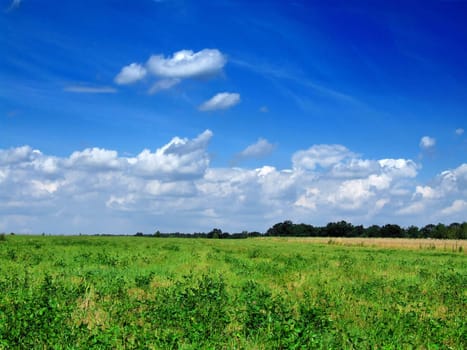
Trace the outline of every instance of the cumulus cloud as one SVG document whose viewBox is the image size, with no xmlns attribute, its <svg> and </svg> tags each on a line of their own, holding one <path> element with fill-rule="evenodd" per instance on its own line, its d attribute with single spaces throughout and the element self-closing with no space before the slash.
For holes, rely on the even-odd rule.
<svg viewBox="0 0 467 350">
<path fill-rule="evenodd" d="M 169 143 L 153 152 L 146 149 L 136 156 L 138 157 L 128 159 L 129 163 L 138 175 L 155 178 L 189 178 L 201 176 L 209 165 L 209 157 L 206 151 L 207 145 L 213 134 L 210 130 L 206 130 L 196 138 L 192 140 L 184 139 L 177 137 L 173 138 Z"/>
<path fill-rule="evenodd" d="M 114 79 L 115 83 L 122 85 L 131 84 L 141 80 L 150 75 L 159 79 L 152 86 L 149 90 L 150 94 L 169 89 L 181 82 L 183 79 L 212 77 L 221 73 L 223 68 L 227 61 L 226 56 L 216 49 L 204 49 L 197 52 L 190 50 L 183 50 L 176 52 L 171 56 L 167 57 L 163 55 L 152 55 L 145 64 L 137 63 L 132 63 L 122 68 L 118 75 Z"/>
<path fill-rule="evenodd" d="M 130 65 L 123 67 L 119 74 L 115 78 L 115 82 L 120 85 L 124 85 L 131 84 L 143 79 L 147 75 L 147 71 L 145 67 L 137 63 L 131 63 Z"/>
<path fill-rule="evenodd" d="M 458 135 L 462 135 L 464 133 L 464 129 L 462 128 L 458 128 L 455 130 L 455 134 Z"/>
<path fill-rule="evenodd" d="M 400 186 L 404 186 L 404 181 L 417 175 L 416 164 L 409 160 L 399 159 L 385 159 L 377 161 L 351 158 L 345 159 L 350 156 L 355 157 L 353 153 L 337 145 L 319 145 L 306 155 L 313 155 L 313 158 L 306 158 L 305 167 L 298 166 L 297 171 L 307 170 L 313 174 L 312 187 L 306 187 L 294 205 L 309 208 L 315 208 L 319 205 L 330 209 L 356 213 L 358 212 L 377 213 L 392 200 L 388 198 L 397 198 Z M 321 168 L 317 168 L 316 159 L 320 161 Z M 297 152 L 299 160 L 303 160 L 301 154 Z"/>
<path fill-rule="evenodd" d="M 82 151 L 73 152 L 70 156 L 64 163 L 68 167 L 75 169 L 107 170 L 115 170 L 121 168 L 123 165 L 123 160 L 118 158 L 118 153 L 114 151 L 97 148 L 89 148 Z"/>
<path fill-rule="evenodd" d="M 413 216 L 418 215 L 423 212 L 426 208 L 426 207 L 424 203 L 419 201 L 420 202 L 414 202 L 402 207 L 396 211 L 396 214 L 401 215 Z"/>
<path fill-rule="evenodd" d="M 414 198 L 420 197 L 424 199 L 434 199 L 438 198 L 442 195 L 433 188 L 429 186 L 416 186 L 415 192 L 414 194 Z"/>
<path fill-rule="evenodd" d="M 459 199 L 459 195 L 462 198 L 467 198 L 467 164 L 462 164 L 454 169 L 443 171 L 432 180 L 430 185 L 416 185 L 412 196 L 397 213 L 404 215 L 411 215 L 429 213 L 431 219 L 437 221 L 442 221 L 448 218 L 460 221 L 466 220 L 461 215 L 466 211 L 462 211 L 465 199 Z"/>
<path fill-rule="evenodd" d="M 433 138 L 428 136 L 423 136 L 421 139 L 419 144 L 421 148 L 427 150 L 435 146 L 436 142 L 437 141 Z"/>
<path fill-rule="evenodd" d="M 241 159 L 254 158 L 260 158 L 269 155 L 274 150 L 275 146 L 267 141 L 266 139 L 260 138 L 259 138 L 257 142 L 247 147 L 237 155 L 237 158 Z"/>
<path fill-rule="evenodd" d="M 383 159 L 378 161 L 379 165 L 384 171 L 384 172 L 393 176 L 408 177 L 415 177 L 417 174 L 417 166 L 415 162 L 409 159 Z"/>
<path fill-rule="evenodd" d="M 167 58 L 162 55 L 152 55 L 147 62 L 146 66 L 149 72 L 157 76 L 168 78 L 183 78 L 181 79 L 211 76 L 217 74 L 222 70 L 226 62 L 226 58 L 218 49 L 204 49 L 198 52 L 195 52 L 191 50 L 183 50 L 176 52 L 170 57 Z"/>
<path fill-rule="evenodd" d="M 404 225 L 416 224 L 421 225 L 431 222 L 464 221 L 467 204 L 467 164 L 443 171 L 425 184 L 417 180 L 418 168 L 411 159 L 366 159 L 341 145 L 316 145 L 292 155 L 290 168 L 281 169 L 265 165 L 252 169 L 237 167 L 220 168 L 211 166 L 208 148 L 214 133 L 207 130 L 193 138 L 174 137 L 168 142 L 152 150 L 146 149 L 133 157 L 122 156 L 115 150 L 92 148 L 76 151 L 65 157 L 44 154 L 28 146 L 0 150 L 0 231 L 68 233 L 133 233 L 137 231 L 152 232 L 156 229 L 195 232 L 220 227 L 224 230 L 265 230 L 274 223 L 287 219 L 319 225 L 335 220 L 345 219 L 356 224 L 381 224 L 392 222 Z M 249 156 L 260 156 L 270 148 L 270 142 L 261 139 L 243 151 Z"/>
<path fill-rule="evenodd" d="M 0 150 L 0 165 L 8 165 L 30 161 L 32 159 L 33 159 L 35 154 L 40 154 L 39 150 L 34 150 L 29 146 L 22 146 L 20 147 L 7 149 L 5 150 Z"/>
<path fill-rule="evenodd" d="M 454 200 L 451 205 L 445 208 L 441 211 L 443 214 L 450 215 L 461 212 L 466 213 L 467 211 L 467 201 L 465 200 Z"/>
<path fill-rule="evenodd" d="M 313 170 L 318 166 L 326 168 L 336 164 L 347 158 L 353 157 L 357 156 L 352 152 L 351 152 L 345 147 L 341 145 L 314 145 L 307 150 L 297 151 L 292 158 L 293 168 Z"/>
<path fill-rule="evenodd" d="M 223 110 L 228 109 L 236 105 L 240 102 L 240 94 L 236 93 L 223 92 L 217 94 L 199 106 L 199 111 L 206 111 Z"/>
</svg>

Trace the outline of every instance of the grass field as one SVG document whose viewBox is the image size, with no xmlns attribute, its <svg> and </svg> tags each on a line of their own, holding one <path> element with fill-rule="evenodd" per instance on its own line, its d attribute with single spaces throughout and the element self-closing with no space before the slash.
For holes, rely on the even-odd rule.
<svg viewBox="0 0 467 350">
<path fill-rule="evenodd" d="M 8 236 L 0 244 L 0 348 L 131 349 L 135 348 L 174 349 L 388 349 L 396 348 L 447 349 L 467 349 L 467 257 L 463 241 L 350 239 L 266 238 L 237 240 L 169 239 L 129 237 Z"/>
</svg>

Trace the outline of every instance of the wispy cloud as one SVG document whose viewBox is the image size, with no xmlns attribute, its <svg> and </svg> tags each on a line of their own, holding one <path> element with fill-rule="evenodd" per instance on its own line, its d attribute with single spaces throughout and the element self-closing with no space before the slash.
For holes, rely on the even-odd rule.
<svg viewBox="0 0 467 350">
<path fill-rule="evenodd" d="M 360 104 L 362 103 L 352 96 L 343 92 L 325 86 L 314 82 L 311 80 L 304 77 L 298 72 L 293 72 L 279 67 L 275 67 L 271 65 L 259 64 L 253 64 L 244 60 L 234 59 L 230 58 L 230 62 L 238 66 L 248 69 L 267 78 L 280 79 L 289 80 L 311 89 L 317 93 L 326 97 L 342 102 L 354 104 Z"/>
<path fill-rule="evenodd" d="M 149 90 L 149 94 L 154 94 L 163 90 L 165 90 L 169 89 L 173 87 L 181 82 L 181 80 L 177 78 L 168 78 L 170 79 L 165 79 L 159 80 L 155 83 L 153 85 Z"/>
<path fill-rule="evenodd" d="M 272 152 L 276 147 L 267 140 L 263 138 L 259 138 L 256 143 L 252 144 L 247 147 L 237 155 L 236 159 L 261 158 L 273 153 Z"/>
<path fill-rule="evenodd" d="M 7 10 L 7 12 L 12 11 L 20 7 L 20 6 L 22 2 L 22 0 L 14 0 L 9 4 L 11 5 L 7 8 L 6 12 Z"/>
<path fill-rule="evenodd" d="M 455 130 L 455 134 L 457 135 L 461 135 L 464 134 L 464 130 L 463 128 L 459 128 Z"/>
<path fill-rule="evenodd" d="M 98 87 L 94 86 L 72 85 L 64 87 L 64 91 L 68 92 L 77 93 L 99 94 L 117 93 L 116 92 L 118 91 L 115 88 L 106 86 Z"/>
<path fill-rule="evenodd" d="M 228 109 L 236 105 L 240 102 L 240 94 L 236 93 L 223 92 L 217 94 L 199 106 L 199 111 L 206 111 L 223 110 Z"/>
<path fill-rule="evenodd" d="M 426 150 L 430 149 L 434 147 L 436 143 L 436 139 L 428 136 L 423 136 L 420 141 L 419 145 L 422 149 Z"/>
</svg>

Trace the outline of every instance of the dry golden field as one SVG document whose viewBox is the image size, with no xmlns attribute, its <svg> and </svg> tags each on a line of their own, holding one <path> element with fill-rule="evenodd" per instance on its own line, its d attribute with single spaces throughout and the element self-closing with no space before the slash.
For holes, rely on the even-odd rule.
<svg viewBox="0 0 467 350">
<path fill-rule="evenodd" d="M 275 240 L 285 242 L 301 242 L 309 244 L 329 244 L 347 246 L 358 246 L 382 248 L 397 249 L 409 249 L 413 250 L 422 249 L 434 249 L 448 251 L 453 251 L 466 253 L 467 244 L 467 240 L 427 239 L 392 238 L 354 238 L 326 237 L 272 237 L 267 239 Z M 266 238 L 258 238 L 262 240 Z"/>
</svg>

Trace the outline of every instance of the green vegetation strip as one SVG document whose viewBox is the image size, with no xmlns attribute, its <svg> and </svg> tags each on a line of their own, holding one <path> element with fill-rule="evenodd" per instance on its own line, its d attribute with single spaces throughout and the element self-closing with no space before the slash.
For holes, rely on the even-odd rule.
<svg viewBox="0 0 467 350">
<path fill-rule="evenodd" d="M 89 237 L 9 236 L 0 242 L 0 348 L 39 349 L 49 348 L 62 349 L 138 349 L 354 349 L 385 348 L 467 349 L 467 255 L 461 252 L 434 250 L 403 250 L 316 243 L 312 244 L 266 238 L 241 240 L 167 239 L 127 237 Z"/>
</svg>

